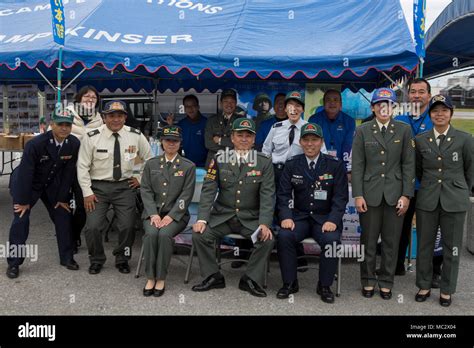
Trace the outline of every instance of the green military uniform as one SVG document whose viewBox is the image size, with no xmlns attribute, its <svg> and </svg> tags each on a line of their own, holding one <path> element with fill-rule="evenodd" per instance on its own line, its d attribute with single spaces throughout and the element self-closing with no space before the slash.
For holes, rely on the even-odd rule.
<svg viewBox="0 0 474 348">
<path fill-rule="evenodd" d="M 222 113 L 214 116 L 209 117 L 206 124 L 205 133 L 205 145 L 208 150 L 208 154 L 206 164 L 207 166 L 217 153 L 220 150 L 224 150 L 227 148 L 233 149 L 233 145 L 230 139 L 230 137 L 232 130 L 232 125 L 234 121 L 240 117 L 239 115 L 234 112 L 231 117 L 227 120 Z M 214 136 L 218 136 L 222 138 L 220 144 L 216 144 L 213 139 Z"/>
<path fill-rule="evenodd" d="M 413 197 L 415 176 L 415 158 L 414 143 L 409 125 L 391 119 L 387 125 L 384 137 L 378 124 L 375 119 L 357 127 L 352 149 L 352 191 L 353 197 L 364 197 L 368 210 L 364 213 L 360 213 L 360 221 L 362 229 L 360 244 L 364 246 L 364 260 L 361 264 L 361 282 L 363 287 L 374 287 L 377 280 L 375 276 L 376 260 L 376 246 L 380 233 L 382 240 L 382 256 L 380 272 L 378 279 L 379 287 L 392 289 L 397 259 L 398 248 L 403 221 L 403 216 L 397 216 L 396 211 L 397 202 L 401 196 Z"/>
<path fill-rule="evenodd" d="M 247 163 L 239 165 L 236 161 L 227 161 L 217 156 L 211 162 L 202 188 L 198 214 L 198 220 L 207 222 L 207 227 L 203 233 L 193 233 L 193 243 L 196 249 L 200 263 L 201 273 L 205 278 L 219 271 L 215 256 L 214 242 L 231 233 L 238 233 L 249 239 L 252 233 L 262 224 L 270 227 L 272 223 L 275 190 L 273 168 L 271 159 L 262 153 L 257 153 L 256 158 L 251 159 L 249 151 L 245 160 Z M 264 284 L 265 266 L 274 244 L 274 240 L 268 240 L 264 242 L 259 241 L 254 245 L 256 249 L 252 253 L 249 260 L 246 275 L 260 285 Z"/>
<path fill-rule="evenodd" d="M 143 225 L 145 233 L 144 238 L 145 271 L 148 279 L 154 279 L 165 280 L 173 249 L 173 238 L 184 230 L 190 219 L 188 208 L 194 194 L 195 182 L 195 167 L 194 163 L 178 154 L 169 162 L 164 155 L 149 160 L 146 164 L 143 173 L 140 191 L 144 206 L 143 219 Z M 168 215 L 174 220 L 168 225 L 159 229 L 149 223 L 151 215 L 158 215 L 162 218 Z M 177 127 L 165 127 L 164 132 L 169 129 L 173 132 L 178 132 Z"/>
<path fill-rule="evenodd" d="M 430 289 L 433 270 L 432 259 L 436 236 L 439 225 L 441 230 L 443 249 L 443 262 L 440 289 L 443 294 L 454 294 L 456 287 L 462 242 L 463 228 L 466 212 L 470 206 L 469 195 L 473 183 L 474 167 L 474 141 L 470 134 L 457 130 L 450 126 L 445 138 L 438 148 L 434 129 L 416 136 L 416 174 L 421 183 L 416 202 L 417 246 L 416 284 L 421 289 Z"/>
<path fill-rule="evenodd" d="M 139 130 L 124 125 L 118 132 L 112 132 L 105 124 L 100 127 L 85 134 L 81 142 L 77 166 L 78 180 L 85 198 L 94 194 L 98 200 L 95 204 L 95 209 L 87 214 L 85 233 L 91 264 L 103 265 L 106 260 L 103 245 L 103 231 L 106 215 L 111 205 L 113 206 L 116 219 L 116 227 L 119 235 L 118 244 L 113 253 L 116 257 L 116 265 L 127 263 L 131 256 L 131 249 L 134 239 L 134 230 L 136 203 L 136 190 L 130 188 L 128 180 L 134 175 L 138 180 L 140 176 L 134 174 L 135 162 L 139 159 L 144 162 L 151 158 L 151 149 L 147 140 Z M 120 112 L 126 114 L 126 108 L 124 103 L 117 101 L 112 101 L 106 104 L 103 113 Z"/>
</svg>

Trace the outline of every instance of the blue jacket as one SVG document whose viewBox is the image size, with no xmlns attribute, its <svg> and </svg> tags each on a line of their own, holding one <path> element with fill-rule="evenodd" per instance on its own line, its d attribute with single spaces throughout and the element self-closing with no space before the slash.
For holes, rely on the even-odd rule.
<svg viewBox="0 0 474 348">
<path fill-rule="evenodd" d="M 182 146 L 184 150 L 184 157 L 194 162 L 197 167 L 205 167 L 206 160 L 208 151 L 205 145 L 205 131 L 207 119 L 201 115 L 197 122 L 193 122 L 187 117 L 178 122 L 178 126 L 182 127 L 182 138 L 183 136 Z"/>
<path fill-rule="evenodd" d="M 327 221 L 333 222 L 340 228 L 342 228 L 342 219 L 345 212 L 348 199 L 348 181 L 343 161 L 335 158 L 331 156 L 320 153 L 316 166 L 316 172 L 314 177 L 312 177 L 309 169 L 307 160 L 304 154 L 295 156 L 291 160 L 287 161 L 281 176 L 280 183 L 277 193 L 277 202 L 281 220 L 288 219 L 292 219 L 295 221 L 311 218 L 321 224 Z M 327 200 L 319 200 L 315 199 L 314 194 L 316 184 L 319 184 L 321 190 L 327 191 Z"/>
<path fill-rule="evenodd" d="M 65 139 L 59 152 L 57 150 L 52 131 L 48 131 L 33 138 L 26 144 L 20 164 L 13 172 L 11 176 L 9 185 L 14 204 L 31 205 L 33 197 L 38 197 L 37 193 L 46 190 L 50 201 L 54 204 L 57 202 L 69 202 L 70 196 L 70 192 L 74 178 L 76 174 L 76 165 L 80 142 L 75 136 L 70 135 Z"/>
<path fill-rule="evenodd" d="M 324 109 L 309 118 L 309 122 L 316 123 L 322 127 L 325 144 L 328 151 L 337 151 L 337 157 L 343 160 L 347 168 L 349 168 L 350 155 L 352 147 L 353 138 L 355 130 L 355 120 L 351 117 L 342 111 L 339 113 L 334 121 L 329 120 Z"/>
<path fill-rule="evenodd" d="M 411 126 L 411 128 L 413 137 L 414 139 L 417 135 L 433 129 L 433 125 L 427 108 L 423 114 L 421 115 L 419 119 L 415 120 L 413 118 L 410 114 L 406 114 L 397 116 L 393 119 L 406 123 Z M 420 186 L 420 183 L 418 179 L 416 179 L 415 186 L 415 190 L 418 190 Z"/>
</svg>

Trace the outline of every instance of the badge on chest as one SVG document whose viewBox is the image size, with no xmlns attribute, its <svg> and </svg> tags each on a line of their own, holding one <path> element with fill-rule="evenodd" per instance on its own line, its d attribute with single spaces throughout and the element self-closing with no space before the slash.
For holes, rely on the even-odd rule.
<svg viewBox="0 0 474 348">
<path fill-rule="evenodd" d="M 313 194 L 315 196 L 313 196 L 315 200 L 319 200 L 323 201 L 327 200 L 327 191 L 322 189 L 320 181 L 316 181 L 315 184 L 315 188 Z"/>
</svg>

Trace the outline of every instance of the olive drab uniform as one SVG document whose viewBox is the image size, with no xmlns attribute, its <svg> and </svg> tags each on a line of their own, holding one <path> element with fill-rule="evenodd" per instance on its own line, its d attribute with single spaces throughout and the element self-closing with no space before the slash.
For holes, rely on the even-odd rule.
<svg viewBox="0 0 474 348">
<path fill-rule="evenodd" d="M 262 224 L 270 227 L 272 223 L 274 203 L 273 199 L 275 188 L 271 159 L 262 153 L 258 153 L 255 160 L 241 165 L 234 162 L 222 162 L 216 159 L 211 161 L 202 189 L 199 207 L 198 220 L 206 221 L 207 227 L 203 233 L 193 233 L 193 243 L 196 248 L 200 264 L 202 277 L 207 277 L 219 271 L 215 256 L 214 242 L 231 233 L 238 233 L 249 239 L 252 233 Z M 247 276 L 259 284 L 263 284 L 265 271 L 265 266 L 274 244 L 274 240 L 268 240 L 264 242 L 258 241 L 255 245 L 255 249 L 250 257 L 246 273 Z"/>
<path fill-rule="evenodd" d="M 228 148 L 232 149 L 233 147 L 230 137 L 232 130 L 232 125 L 234 121 L 240 117 L 234 112 L 228 121 L 221 112 L 217 115 L 209 117 L 206 124 L 205 133 L 205 145 L 208 150 L 208 154 L 206 164 L 207 166 L 217 153 L 220 150 L 224 150 Z M 221 137 L 221 141 L 220 145 L 215 143 L 213 139 L 214 136 L 218 136 Z"/>
<path fill-rule="evenodd" d="M 149 160 L 146 164 L 143 172 L 140 191 L 144 207 L 143 217 L 145 256 L 145 271 L 148 279 L 158 279 L 165 280 L 168 268 L 173 251 L 173 238 L 184 230 L 190 219 L 188 208 L 194 193 L 196 173 L 194 163 L 178 154 L 172 161 L 167 161 L 166 157 L 163 155 Z M 168 225 L 159 229 L 149 223 L 151 215 L 158 215 L 162 218 L 168 215 L 174 220 Z"/>
<path fill-rule="evenodd" d="M 416 282 L 418 287 L 422 289 L 431 289 L 433 268 L 432 264 L 433 248 L 439 225 L 442 233 L 443 254 L 443 261 L 440 288 L 442 294 L 454 294 L 456 287 L 462 242 L 463 228 L 466 212 L 470 206 L 469 196 L 473 184 L 474 168 L 474 141 L 470 134 L 460 131 L 450 126 L 439 146 L 433 129 L 416 137 L 416 173 L 420 183 L 416 204 L 417 244 L 417 273 Z"/>
<path fill-rule="evenodd" d="M 396 211 L 397 202 L 402 195 L 411 198 L 414 193 L 415 171 L 415 150 L 410 127 L 406 123 L 390 120 L 386 126 L 385 136 L 375 118 L 357 127 L 352 150 L 352 193 L 354 198 L 361 197 L 365 199 L 368 210 L 364 213 L 360 213 L 360 219 L 362 230 L 360 242 L 364 247 L 365 255 L 364 260 L 361 264 L 361 281 L 363 287 L 373 287 L 377 280 L 375 275 L 376 249 L 379 233 L 382 239 L 382 258 L 380 272 L 378 279 L 379 287 L 392 289 L 397 259 L 398 248 L 403 220 L 403 216 L 397 216 Z"/>
</svg>

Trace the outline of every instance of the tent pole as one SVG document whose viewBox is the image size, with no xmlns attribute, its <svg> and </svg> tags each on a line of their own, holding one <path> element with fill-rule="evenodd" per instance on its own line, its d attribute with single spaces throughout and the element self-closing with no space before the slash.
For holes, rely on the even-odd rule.
<svg viewBox="0 0 474 348">
<path fill-rule="evenodd" d="M 422 78 L 423 76 L 423 72 L 424 60 L 421 56 L 419 59 L 420 60 L 419 67 L 419 78 Z"/>
<path fill-rule="evenodd" d="M 158 118 L 159 120 L 158 113 L 158 100 L 157 96 L 158 90 L 158 80 L 159 79 L 155 78 L 153 79 L 154 85 L 153 97 L 152 116 L 152 121 L 151 125 L 150 136 L 156 135 L 154 133 L 155 127 L 155 125 L 157 130 L 157 125 L 155 122 Z"/>
<path fill-rule="evenodd" d="M 59 58 L 57 72 L 57 104 L 60 104 L 61 102 L 61 88 L 62 68 L 62 58 L 63 54 L 62 45 L 59 49 Z"/>
<path fill-rule="evenodd" d="M 80 75 L 88 69 L 84 68 L 64 87 L 64 90 L 66 90 Z"/>
<path fill-rule="evenodd" d="M 47 78 L 39 69 L 40 68 L 35 68 L 35 69 L 41 76 L 50 86 L 54 90 L 56 90 L 56 88 Z"/>
</svg>

